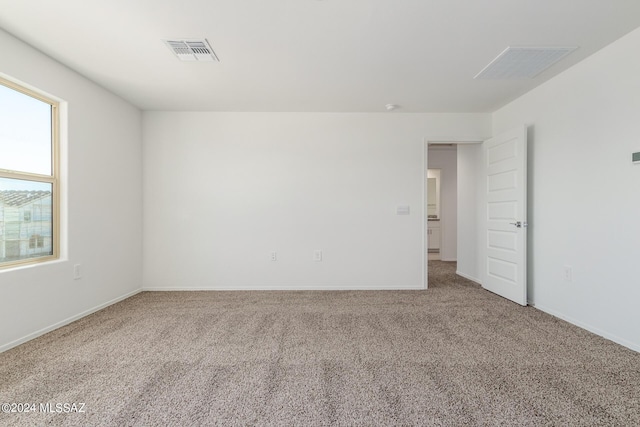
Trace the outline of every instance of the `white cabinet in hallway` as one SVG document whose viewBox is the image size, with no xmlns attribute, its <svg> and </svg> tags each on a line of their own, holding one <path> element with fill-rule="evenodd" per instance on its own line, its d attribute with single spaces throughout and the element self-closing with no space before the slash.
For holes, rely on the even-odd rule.
<svg viewBox="0 0 640 427">
<path fill-rule="evenodd" d="M 428 248 L 429 252 L 439 252 L 441 243 L 441 229 L 440 220 L 428 220 Z"/>
</svg>

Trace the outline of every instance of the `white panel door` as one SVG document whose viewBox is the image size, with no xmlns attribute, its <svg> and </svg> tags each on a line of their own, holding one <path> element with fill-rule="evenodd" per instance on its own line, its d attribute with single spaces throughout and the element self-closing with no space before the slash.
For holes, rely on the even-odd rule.
<svg viewBox="0 0 640 427">
<path fill-rule="evenodd" d="M 527 173 L 526 169 L 527 159 L 526 128 L 522 127 L 497 136 L 484 142 L 485 198 L 486 214 L 484 260 L 484 274 L 483 287 L 488 290 L 522 305 L 527 305 L 526 261 L 527 233 Z"/>
</svg>

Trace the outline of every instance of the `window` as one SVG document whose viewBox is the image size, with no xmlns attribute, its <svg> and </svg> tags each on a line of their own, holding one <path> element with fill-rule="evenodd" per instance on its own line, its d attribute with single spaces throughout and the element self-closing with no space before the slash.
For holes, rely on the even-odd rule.
<svg viewBox="0 0 640 427">
<path fill-rule="evenodd" d="M 41 94 L 6 80 L 0 78 L 0 269 L 22 264 L 45 261 L 57 258 L 59 253 L 58 162 L 58 140 L 59 108 L 58 103 Z"/>
<path fill-rule="evenodd" d="M 41 236 L 37 235 L 33 235 L 30 237 L 29 244 L 29 248 L 31 249 L 40 248 L 44 247 L 44 238 Z"/>
</svg>

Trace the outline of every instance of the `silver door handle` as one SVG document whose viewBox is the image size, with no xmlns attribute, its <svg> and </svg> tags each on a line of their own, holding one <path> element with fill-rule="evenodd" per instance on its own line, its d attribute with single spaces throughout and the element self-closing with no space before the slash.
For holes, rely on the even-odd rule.
<svg viewBox="0 0 640 427">
<path fill-rule="evenodd" d="M 517 228 L 527 227 L 527 222 L 524 222 L 518 221 L 514 223 L 510 223 L 508 224 L 513 225 Z"/>
</svg>

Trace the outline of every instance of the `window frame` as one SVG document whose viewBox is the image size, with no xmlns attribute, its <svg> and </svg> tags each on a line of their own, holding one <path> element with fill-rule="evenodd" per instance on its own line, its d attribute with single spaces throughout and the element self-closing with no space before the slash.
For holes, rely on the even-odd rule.
<svg viewBox="0 0 640 427">
<path fill-rule="evenodd" d="M 59 150 L 60 144 L 60 102 L 47 96 L 42 93 L 0 76 L 0 84 L 6 87 L 50 105 L 51 109 L 51 175 L 47 175 L 16 171 L 0 168 L 0 178 L 4 178 L 45 183 L 51 184 L 52 192 L 51 202 L 52 206 L 52 254 L 0 263 L 0 271 L 19 266 L 38 264 L 60 259 L 60 184 L 59 180 L 60 168 Z"/>
</svg>

